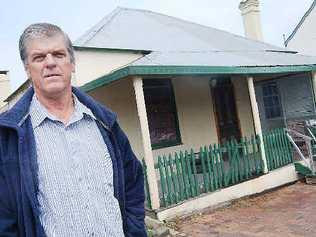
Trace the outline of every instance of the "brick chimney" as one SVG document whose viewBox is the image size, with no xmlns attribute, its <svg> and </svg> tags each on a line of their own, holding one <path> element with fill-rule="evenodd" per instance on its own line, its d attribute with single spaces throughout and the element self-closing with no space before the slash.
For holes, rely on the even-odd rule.
<svg viewBox="0 0 316 237">
<path fill-rule="evenodd" d="M 9 75 L 8 71 L 0 71 L 0 108 L 6 104 L 4 101 L 10 94 L 10 84 Z"/>
<path fill-rule="evenodd" d="M 243 20 L 244 26 L 245 36 L 248 38 L 260 41 L 263 41 L 263 37 L 262 33 L 260 16 L 259 1 L 260 0 L 242 0 L 239 5 L 239 9 L 240 9 Z"/>
</svg>

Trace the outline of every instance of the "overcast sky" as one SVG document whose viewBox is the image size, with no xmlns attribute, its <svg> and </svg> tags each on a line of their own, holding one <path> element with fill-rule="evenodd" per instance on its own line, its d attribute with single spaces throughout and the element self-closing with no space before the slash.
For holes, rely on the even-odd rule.
<svg viewBox="0 0 316 237">
<path fill-rule="evenodd" d="M 165 14 L 231 32 L 240 35 L 244 35 L 242 20 L 238 7 L 240 0 L 140 0 L 56 0 L 52 1 L 38 0 L 2 0 L 1 4 L 0 23 L 0 27 L 1 31 L 0 36 L 0 70 L 10 70 L 11 92 L 26 80 L 22 64 L 19 59 L 18 48 L 18 39 L 24 28 L 33 23 L 38 22 L 48 22 L 56 24 L 63 28 L 69 35 L 73 41 L 118 6 L 141 9 L 145 9 Z M 283 33 L 288 37 L 301 18 L 313 2 L 313 0 L 260 0 L 261 6 L 261 19 L 264 37 L 264 41 L 274 45 L 283 46 Z"/>
</svg>

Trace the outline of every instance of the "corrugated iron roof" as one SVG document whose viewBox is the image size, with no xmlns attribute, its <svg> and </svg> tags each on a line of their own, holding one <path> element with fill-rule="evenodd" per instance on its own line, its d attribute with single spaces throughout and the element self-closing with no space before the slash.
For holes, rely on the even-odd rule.
<svg viewBox="0 0 316 237">
<path fill-rule="evenodd" d="M 183 75 L 236 74 L 250 74 L 257 75 L 271 73 L 308 72 L 316 70 L 316 57 L 301 55 L 282 48 L 236 35 L 220 30 L 149 11 L 123 8 L 118 8 L 103 19 L 75 42 L 75 46 L 112 49 L 145 50 L 152 51 L 150 53 L 123 68 L 118 69 L 82 86 L 82 90 L 89 91 L 128 76 Z"/>
<path fill-rule="evenodd" d="M 186 21 L 173 17 L 145 10 L 140 10 L 125 8 L 117 8 L 89 30 L 75 42 L 75 46 L 88 47 L 126 49 L 159 51 L 178 50 L 191 50 L 195 51 L 208 50 L 217 50 L 221 51 L 234 50 L 283 50 L 285 49 L 261 42 L 249 39 L 221 30 Z"/>
<path fill-rule="evenodd" d="M 316 57 L 292 53 L 284 51 L 285 52 L 275 51 L 179 51 L 157 52 L 157 51 L 149 54 L 132 63 L 131 66 L 155 66 L 159 65 L 172 66 L 222 66 L 227 67 L 231 66 L 240 67 L 285 66 L 306 65 L 316 64 Z"/>
</svg>

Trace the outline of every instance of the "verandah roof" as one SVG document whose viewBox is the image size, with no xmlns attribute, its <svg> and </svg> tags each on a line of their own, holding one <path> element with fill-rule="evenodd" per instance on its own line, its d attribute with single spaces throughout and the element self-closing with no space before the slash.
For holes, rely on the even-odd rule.
<svg viewBox="0 0 316 237">
<path fill-rule="evenodd" d="M 261 51 L 194 51 L 190 52 L 186 51 L 170 51 L 168 52 L 153 52 L 145 56 L 125 67 L 114 71 L 112 73 L 105 75 L 82 86 L 82 89 L 87 92 L 109 83 L 120 79 L 129 76 L 180 75 L 196 75 L 219 74 L 241 74 L 245 75 L 249 74 L 253 75 L 275 73 L 304 72 L 310 72 L 316 70 L 316 57 L 302 55 L 289 52 Z"/>
</svg>

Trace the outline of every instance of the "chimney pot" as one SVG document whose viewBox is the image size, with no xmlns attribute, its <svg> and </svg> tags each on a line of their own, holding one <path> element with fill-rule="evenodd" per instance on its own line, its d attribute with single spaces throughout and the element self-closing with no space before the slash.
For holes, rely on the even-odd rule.
<svg viewBox="0 0 316 237">
<path fill-rule="evenodd" d="M 263 38 L 261 26 L 259 2 L 258 0 L 242 0 L 239 5 L 239 9 L 240 9 L 243 20 L 244 28 L 245 32 L 245 36 L 251 39 L 257 40 L 259 41 L 263 41 Z"/>
</svg>

